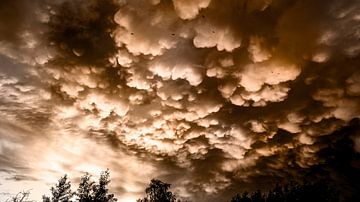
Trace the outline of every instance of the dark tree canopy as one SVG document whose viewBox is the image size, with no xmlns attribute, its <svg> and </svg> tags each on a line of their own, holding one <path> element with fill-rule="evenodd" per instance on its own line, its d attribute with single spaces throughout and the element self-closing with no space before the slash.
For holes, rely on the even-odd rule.
<svg viewBox="0 0 360 202">
<path fill-rule="evenodd" d="M 318 180 L 316 181 L 305 181 L 301 183 L 296 183 L 294 182 L 281 185 L 277 184 L 273 188 L 266 192 L 262 192 L 259 190 L 250 193 L 246 191 L 245 192 L 236 194 L 229 202 L 310 202 L 314 201 L 319 202 L 340 202 L 339 192 L 327 181 Z M 116 202 L 117 200 L 114 195 L 109 193 L 108 186 L 110 182 L 110 174 L 108 170 L 102 172 L 97 182 L 95 182 L 91 179 L 91 175 L 87 173 L 81 177 L 76 193 L 71 191 L 71 184 L 66 175 L 60 178 L 55 186 L 51 187 L 51 197 L 43 196 L 43 202 Z M 148 186 L 145 190 L 146 194 L 145 198 L 138 199 L 137 202 L 180 202 L 170 190 L 170 184 L 161 181 L 157 179 L 152 179 Z M 26 202 L 30 192 L 20 192 L 20 193 L 8 199 L 6 202 Z M 345 202 L 349 200 L 341 200 Z"/>
<path fill-rule="evenodd" d="M 51 187 L 51 191 L 52 197 L 43 196 L 43 202 L 69 202 L 73 196 L 74 194 L 71 190 L 71 184 L 69 180 L 68 182 L 67 175 L 65 175 L 58 180 L 58 184 L 55 185 L 55 187 Z"/>
<path fill-rule="evenodd" d="M 91 179 L 91 175 L 90 175 L 87 173 L 82 177 L 81 178 L 78 189 L 77 188 L 77 193 L 76 193 L 78 201 L 81 202 L 92 202 L 93 200 L 92 190 L 94 185 L 94 183 Z"/>
<path fill-rule="evenodd" d="M 309 202 L 313 201 L 320 202 L 339 202 L 339 194 L 335 189 L 328 185 L 324 182 L 315 182 L 311 183 L 305 182 L 307 183 L 300 184 L 294 183 L 286 184 L 282 186 L 278 184 L 266 194 L 262 194 L 260 190 L 253 192 L 250 196 L 246 191 L 242 194 L 236 194 L 231 200 L 231 202 Z"/>
<path fill-rule="evenodd" d="M 82 202 L 115 202 L 118 200 L 114 196 L 114 194 L 109 194 L 108 186 L 110 182 L 110 174 L 108 170 L 102 172 L 99 179 L 97 184 L 91 180 L 91 176 L 87 173 L 81 177 L 80 181 L 79 186 L 76 192 L 71 192 L 71 184 L 67 179 L 66 175 L 58 180 L 58 184 L 54 187 L 51 188 L 51 192 L 52 196 L 51 197 L 43 196 L 43 202 L 69 202 L 73 201 Z"/>
<path fill-rule="evenodd" d="M 252 193 L 251 197 L 251 201 L 254 202 L 265 202 L 265 200 L 260 190 L 255 191 L 254 193 Z"/>
<path fill-rule="evenodd" d="M 93 190 L 93 201 L 100 202 L 114 202 L 118 200 L 114 197 L 114 194 L 108 194 L 108 185 L 110 182 L 110 175 L 109 170 L 105 170 L 107 171 L 102 172 L 99 179 L 98 184 L 96 184 L 92 186 Z"/>
<path fill-rule="evenodd" d="M 177 200 L 176 199 L 175 195 L 171 192 L 169 190 L 171 185 L 156 179 L 152 179 L 149 185 L 146 189 L 145 191 L 146 193 L 146 197 L 142 199 L 138 199 L 137 202 L 174 202 Z"/>
<path fill-rule="evenodd" d="M 30 191 L 23 191 L 16 194 L 16 195 L 9 198 L 4 202 L 31 202 L 28 200 L 30 193 Z"/>
</svg>

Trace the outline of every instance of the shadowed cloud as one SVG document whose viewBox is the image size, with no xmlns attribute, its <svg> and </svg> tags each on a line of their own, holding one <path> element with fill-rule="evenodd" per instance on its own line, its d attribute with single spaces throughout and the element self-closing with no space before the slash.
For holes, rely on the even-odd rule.
<svg viewBox="0 0 360 202">
<path fill-rule="evenodd" d="M 6 192 L 13 191 L 17 183 L 24 181 L 47 184 L 52 183 L 63 173 L 70 173 L 70 178 L 86 171 L 95 174 L 108 167 L 112 173 L 112 187 L 122 201 L 133 199 L 141 195 L 143 189 L 151 178 L 159 178 L 170 183 L 180 198 L 196 201 L 225 201 L 238 190 L 267 189 L 277 182 L 305 179 L 325 179 L 339 187 L 344 186 L 343 197 L 357 197 L 360 143 L 358 129 L 360 114 L 360 59 L 360 23 L 359 2 L 355 0 L 341 1 L 299 0 L 281 1 L 263 0 L 195 0 L 150 0 L 90 0 L 37 0 L 32 3 L 22 0 L 0 2 L 0 146 L 0 170 L 2 182 L 0 190 Z M 39 197 L 44 187 L 39 187 L 34 196 Z"/>
</svg>

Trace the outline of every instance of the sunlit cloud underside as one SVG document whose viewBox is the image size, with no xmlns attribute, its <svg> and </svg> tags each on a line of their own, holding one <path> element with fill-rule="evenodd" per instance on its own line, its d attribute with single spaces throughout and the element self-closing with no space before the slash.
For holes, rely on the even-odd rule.
<svg viewBox="0 0 360 202">
<path fill-rule="evenodd" d="M 150 179 L 158 178 L 170 183 L 178 197 L 195 201 L 228 200 L 229 194 L 239 190 L 264 189 L 278 181 L 295 180 L 309 173 L 343 183 L 343 175 L 337 175 L 330 156 L 323 155 L 324 149 L 333 148 L 334 141 L 343 138 L 351 140 L 347 148 L 353 152 L 351 157 L 347 155 L 349 169 L 359 169 L 360 136 L 358 130 L 343 129 L 350 126 L 359 129 L 360 107 L 360 5 L 359 1 L 282 0 L 278 1 L 266 0 L 171 0 L 34 0 L 2 0 L 0 7 L 0 200 L 18 191 L 31 189 L 32 197 L 37 200 L 66 172 L 75 184 L 79 182 L 79 177 L 87 171 L 97 177 L 103 169 L 110 168 L 112 182 L 111 188 L 121 202 L 134 201 L 141 196 Z"/>
</svg>

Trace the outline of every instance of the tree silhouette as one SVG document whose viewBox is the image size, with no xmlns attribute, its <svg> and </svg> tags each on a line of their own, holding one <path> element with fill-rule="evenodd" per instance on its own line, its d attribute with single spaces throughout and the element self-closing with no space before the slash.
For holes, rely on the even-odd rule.
<svg viewBox="0 0 360 202">
<path fill-rule="evenodd" d="M 72 201 L 83 202 L 115 202 L 118 200 L 114 196 L 114 194 L 109 194 L 108 184 L 110 183 L 110 175 L 109 170 L 105 170 L 107 171 L 102 172 L 99 179 L 97 184 L 91 180 L 91 176 L 87 173 L 81 177 L 78 189 L 75 193 L 71 191 L 71 183 L 67 179 L 66 175 L 59 179 L 58 184 L 54 187 L 51 188 L 52 197 L 43 196 L 43 202 L 68 202 Z"/>
<path fill-rule="evenodd" d="M 264 196 L 262 194 L 260 190 L 256 190 L 258 191 L 253 192 L 251 196 L 251 201 L 254 202 L 265 202 Z"/>
<path fill-rule="evenodd" d="M 236 194 L 236 196 L 232 198 L 231 202 L 251 202 L 251 200 L 248 195 L 249 195 L 249 193 L 245 191 L 242 195 Z"/>
<path fill-rule="evenodd" d="M 107 171 L 102 172 L 99 179 L 98 184 L 96 184 L 92 186 L 93 194 L 93 201 L 100 202 L 114 202 L 118 200 L 114 197 L 114 194 L 108 194 L 108 189 L 107 187 L 110 182 L 110 178 L 109 180 L 110 175 L 109 170 L 105 170 Z"/>
<path fill-rule="evenodd" d="M 174 202 L 177 200 L 176 199 L 175 195 L 171 192 L 169 190 L 171 185 L 156 179 L 152 179 L 149 185 L 146 189 L 145 191 L 147 195 L 146 197 L 142 199 L 138 199 L 137 202 Z"/>
<path fill-rule="evenodd" d="M 70 202 L 74 194 L 71 190 L 71 184 L 69 180 L 68 182 L 67 175 L 65 175 L 59 179 L 58 182 L 55 187 L 52 187 L 51 190 L 52 197 L 43 196 L 43 202 Z"/>
<path fill-rule="evenodd" d="M 249 199 L 247 191 L 242 194 L 236 194 L 231 200 L 231 202 L 292 202 L 307 202 L 311 201 L 324 202 L 339 202 L 339 193 L 325 182 L 318 181 L 320 182 L 316 182 L 308 183 L 310 182 L 305 182 L 301 184 L 293 183 L 289 183 L 282 186 L 278 184 L 272 189 L 268 191 L 267 195 L 262 194 L 260 190 L 258 190 L 252 193 Z"/>
<path fill-rule="evenodd" d="M 260 190 L 250 193 L 246 191 L 235 195 L 230 202 L 308 202 L 312 201 L 321 202 L 339 202 L 339 193 L 335 188 L 331 186 L 329 182 L 316 180 L 310 182 L 306 181 L 300 184 L 294 182 L 281 185 L 277 184 L 264 195 Z M 109 169 L 101 173 L 97 184 L 93 181 L 88 173 L 81 177 L 79 185 L 76 192 L 71 192 L 71 184 L 66 175 L 60 178 L 55 186 L 51 187 L 51 197 L 43 196 L 43 202 L 108 202 L 116 202 L 117 200 L 114 196 L 114 194 L 109 194 L 108 186 L 110 182 L 110 174 Z M 136 201 L 138 202 L 176 202 L 176 197 L 170 190 L 171 185 L 156 179 L 152 179 L 145 191 L 147 195 L 143 198 Z M 30 193 L 25 191 L 19 193 L 13 197 L 9 198 L 6 202 L 29 202 L 27 199 Z"/>
<path fill-rule="evenodd" d="M 276 202 L 285 201 L 283 190 L 283 188 L 278 184 L 277 183 L 274 189 L 269 191 L 266 202 Z"/>
<path fill-rule="evenodd" d="M 241 196 L 238 194 L 237 194 L 234 196 L 233 197 L 230 202 L 240 202 L 241 200 Z"/>
<path fill-rule="evenodd" d="M 24 191 L 17 193 L 15 196 L 11 197 L 4 201 L 7 202 L 31 202 L 28 200 L 30 193 L 30 191 Z"/>
<path fill-rule="evenodd" d="M 78 201 L 81 202 L 92 202 L 93 200 L 92 190 L 93 190 L 94 183 L 91 179 L 91 174 L 90 176 L 87 172 L 81 179 L 79 185 L 79 186 L 76 193 Z"/>
</svg>

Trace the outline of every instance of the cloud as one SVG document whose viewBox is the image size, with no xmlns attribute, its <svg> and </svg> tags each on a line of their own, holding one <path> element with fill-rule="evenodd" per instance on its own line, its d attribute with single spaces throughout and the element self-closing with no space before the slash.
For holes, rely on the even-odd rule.
<svg viewBox="0 0 360 202">
<path fill-rule="evenodd" d="M 208 7 L 211 1 L 212 0 L 198 0 L 192 1 L 188 0 L 184 1 L 178 0 L 173 0 L 173 3 L 174 7 L 178 14 L 180 18 L 185 19 L 192 19 L 196 17 L 198 15 L 200 10 L 205 8 Z"/>
<path fill-rule="evenodd" d="M 111 31 L 115 29 L 114 15 L 116 11 L 116 4 L 111 0 L 99 1 L 95 0 L 89 1 L 75 0 L 77 1 L 66 1 L 54 2 L 54 4 L 50 4 L 50 8 L 47 25 L 49 28 L 47 34 L 51 47 L 55 48 L 58 54 L 56 58 L 56 62 L 67 64 L 76 64 L 95 65 L 106 64 L 107 58 L 115 54 L 116 48 L 112 38 L 111 37 Z"/>
<path fill-rule="evenodd" d="M 135 0 L 107 1 L 59 0 L 53 1 L 39 0 L 32 4 L 21 0 L 5 1 L 0 7 L 0 42 L 0 114 L 3 119 L 0 123 L 0 148 L 1 176 L 13 189 L 20 180 L 36 184 L 41 182 L 52 183 L 60 175 L 68 171 L 73 177 L 87 170 L 94 174 L 106 167 L 110 168 L 115 182 L 112 188 L 124 201 L 138 197 L 150 178 L 158 177 L 174 184 L 174 189 L 182 198 L 199 201 L 226 200 L 239 186 L 251 190 L 259 187 L 265 189 L 278 180 L 298 180 L 308 173 L 341 183 L 345 178 L 337 175 L 330 156 L 323 153 L 341 148 L 356 162 L 359 146 L 358 134 L 353 131 L 360 117 L 359 86 L 359 3 L 353 1 L 339 2 L 332 0 L 325 5 L 320 1 L 273 1 L 269 0 L 241 1 L 229 0 L 225 1 L 205 0 L 187 1 Z M 349 141 L 345 147 L 333 142 Z M 346 169 L 355 169 L 349 159 Z M 25 159 L 27 153 L 39 154 Z M 335 170 L 331 174 L 324 170 Z"/>
<path fill-rule="evenodd" d="M 121 7 L 117 12 L 114 19 L 119 26 L 117 28 L 115 32 L 115 40 L 120 47 L 124 45 L 129 52 L 135 55 L 139 55 L 140 54 L 157 56 L 163 54 L 165 50 L 173 48 L 177 43 L 177 33 L 176 24 L 178 20 L 175 13 L 165 6 L 155 6 L 148 2 L 147 3 L 143 2 L 144 7 L 140 10 L 136 3 L 127 2 L 126 6 Z M 149 13 L 149 9 L 153 10 L 153 12 Z M 162 21 L 165 17 L 168 21 Z M 171 27 L 171 30 L 166 28 Z"/>
<path fill-rule="evenodd" d="M 237 39 L 229 28 L 218 28 L 211 24 L 204 22 L 200 22 L 195 29 L 196 35 L 193 40 L 195 47 L 202 48 L 206 48 L 217 47 L 217 50 L 221 51 L 225 50 L 230 52 L 237 48 L 241 46 L 241 39 Z"/>
<path fill-rule="evenodd" d="M 248 91 L 252 92 L 260 90 L 264 84 L 275 85 L 280 83 L 289 81 L 293 80 L 300 74 L 300 70 L 297 66 L 293 64 L 289 64 L 279 61 L 270 61 L 262 64 L 251 64 L 245 67 L 243 71 L 236 76 L 240 76 L 240 85 L 244 87 Z"/>
</svg>

